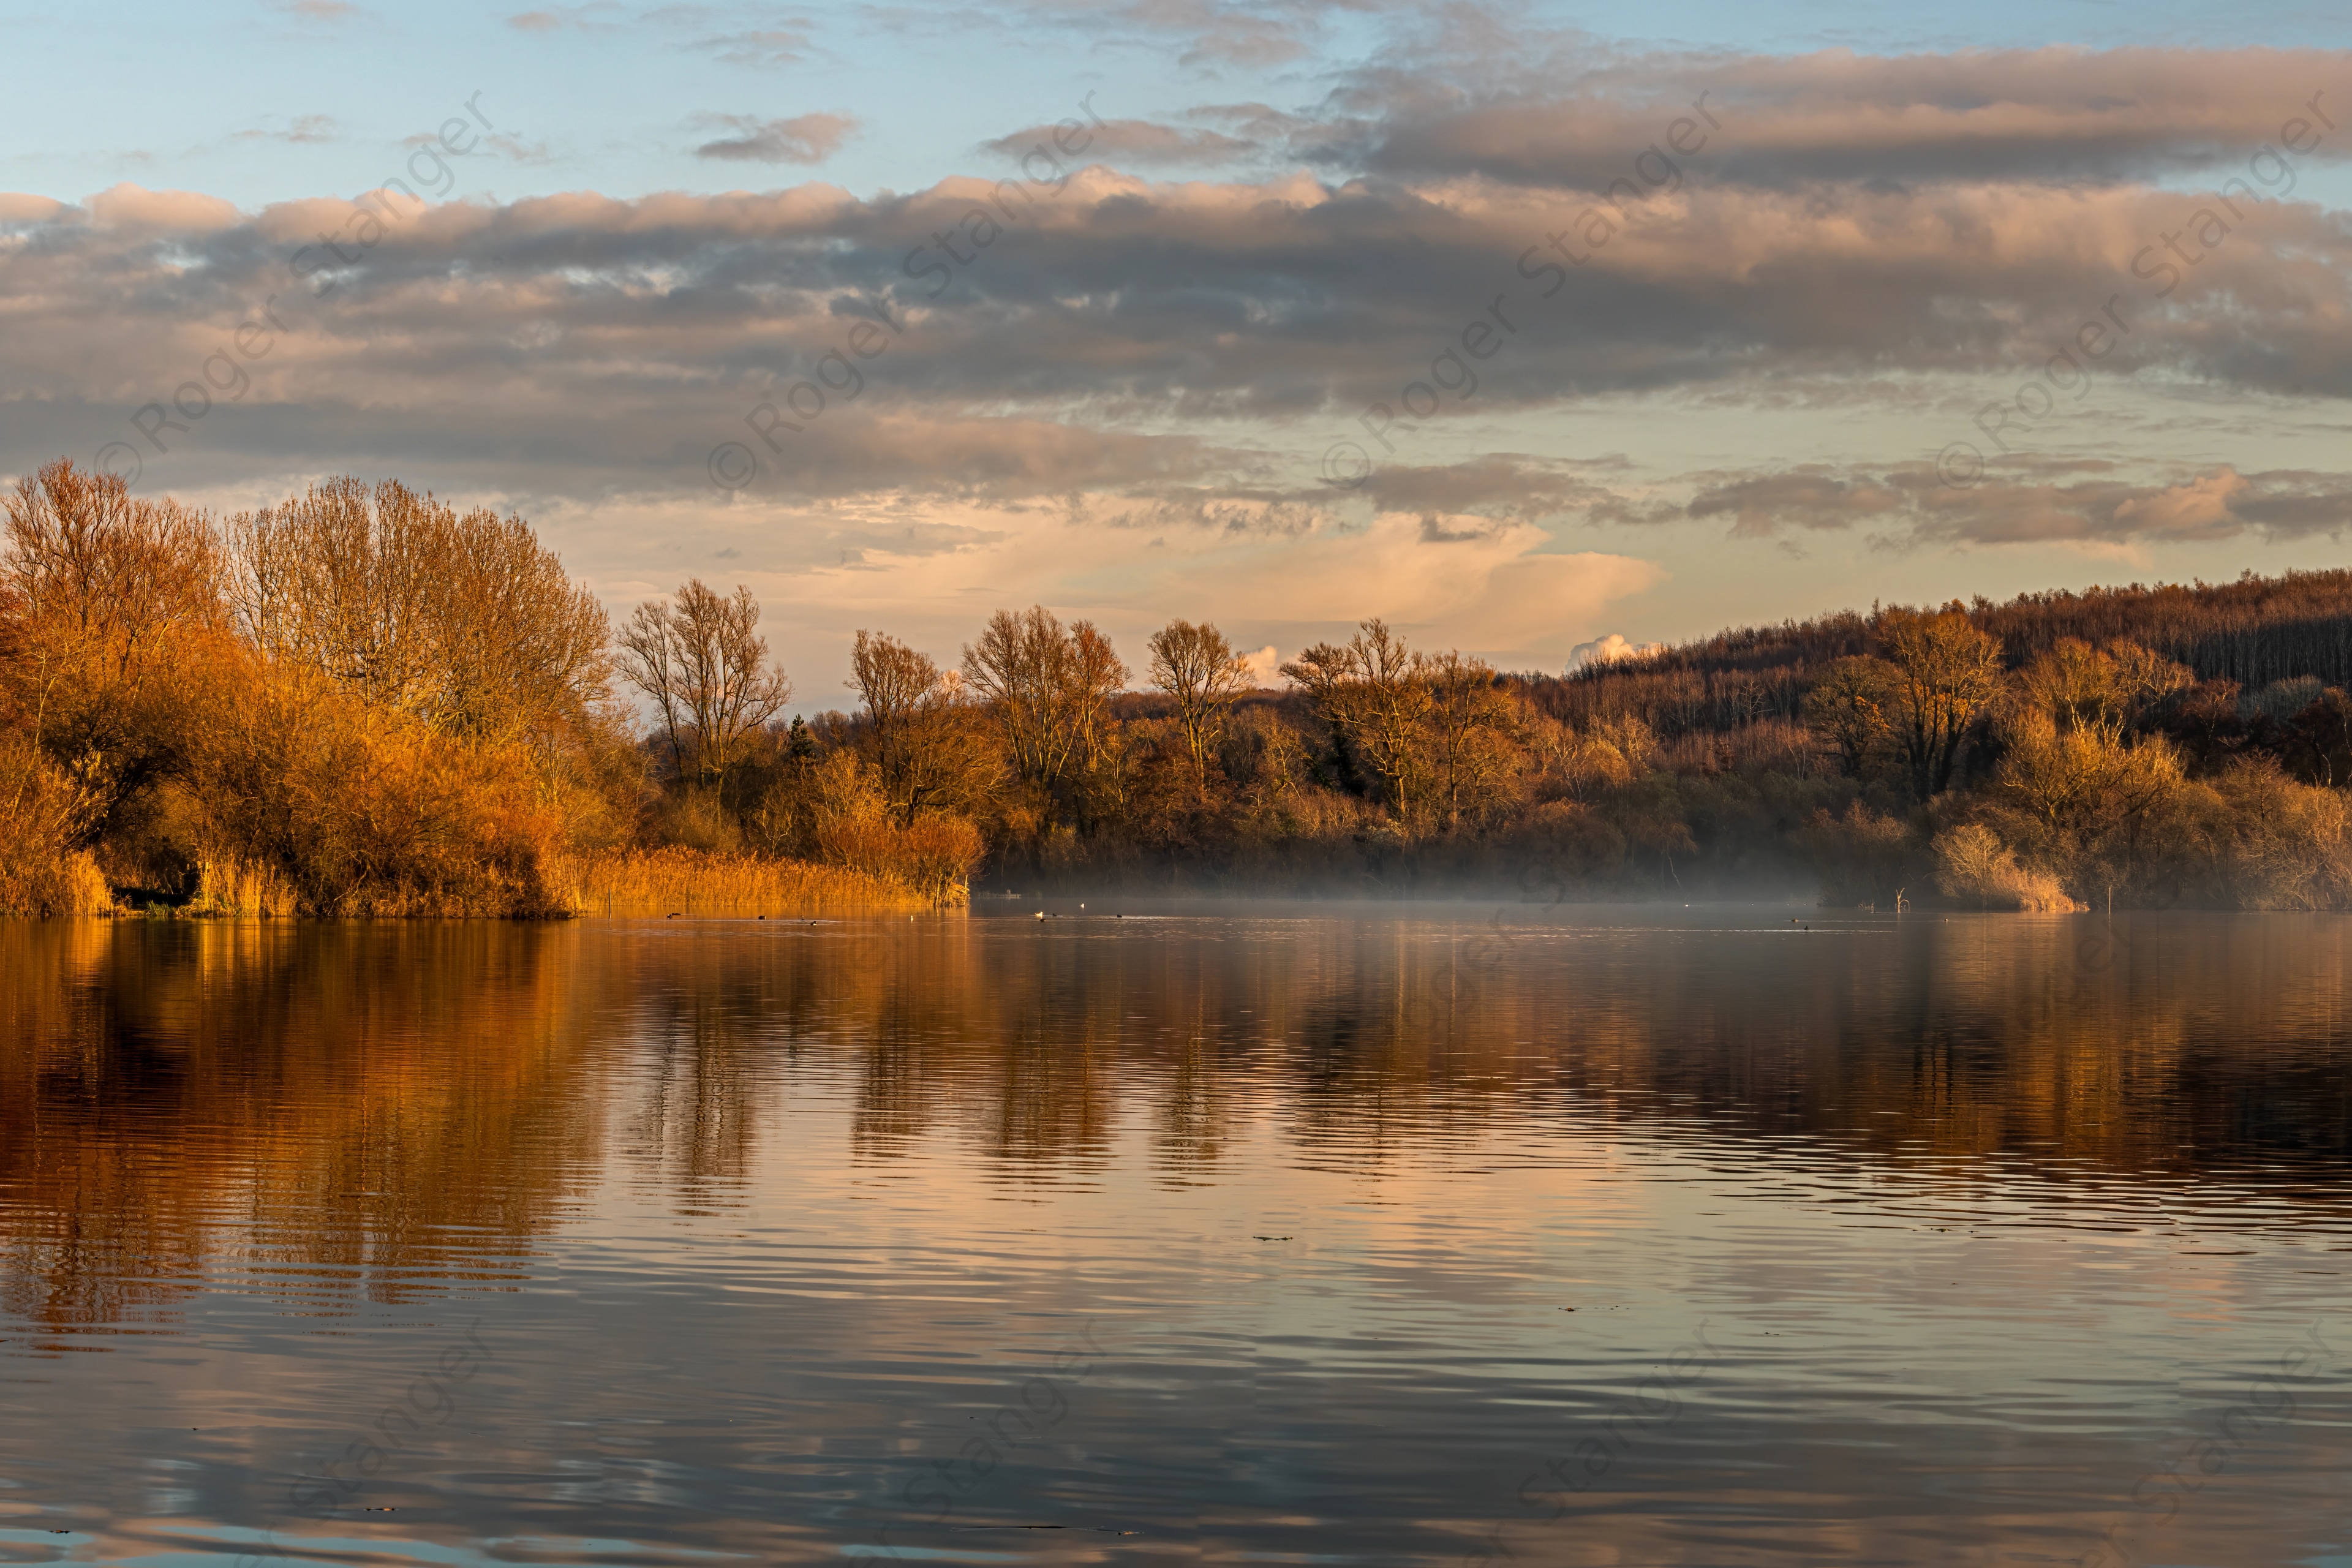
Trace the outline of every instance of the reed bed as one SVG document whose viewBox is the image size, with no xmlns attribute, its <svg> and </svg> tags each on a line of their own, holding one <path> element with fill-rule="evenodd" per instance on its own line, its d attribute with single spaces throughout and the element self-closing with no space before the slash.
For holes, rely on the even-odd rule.
<svg viewBox="0 0 2352 1568">
<path fill-rule="evenodd" d="M 747 912 L 778 913 L 814 909 L 858 907 L 915 910 L 930 907 L 929 899 L 898 882 L 868 872 L 803 860 L 713 853 L 674 847 L 594 858 L 579 862 L 574 868 L 575 909 L 583 914 Z"/>
</svg>

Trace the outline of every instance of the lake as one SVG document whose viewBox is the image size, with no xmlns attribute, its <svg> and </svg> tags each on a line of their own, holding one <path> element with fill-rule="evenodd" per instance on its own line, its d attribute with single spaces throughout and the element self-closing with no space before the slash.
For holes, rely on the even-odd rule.
<svg viewBox="0 0 2352 1568">
<path fill-rule="evenodd" d="M 945 916 L 491 923 L 48 922 L 0 925 L 0 1561 L 134 1563 L 1265 1563 L 1336 1564 L 2352 1563 L 2352 977 L 2342 916 L 1867 914 L 1805 909 L 1128 902 L 1005 900 Z"/>
</svg>

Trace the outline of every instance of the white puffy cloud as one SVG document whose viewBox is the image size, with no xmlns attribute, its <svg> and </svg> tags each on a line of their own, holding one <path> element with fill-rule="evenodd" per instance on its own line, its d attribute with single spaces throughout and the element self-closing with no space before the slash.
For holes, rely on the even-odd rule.
<svg viewBox="0 0 2352 1568">
<path fill-rule="evenodd" d="M 1591 666 L 1605 664 L 1638 658 L 1664 647 L 1662 643 L 1633 643 L 1619 633 L 1611 633 L 1601 637 L 1577 644 L 1570 648 L 1566 668 L 1570 672 Z"/>
</svg>

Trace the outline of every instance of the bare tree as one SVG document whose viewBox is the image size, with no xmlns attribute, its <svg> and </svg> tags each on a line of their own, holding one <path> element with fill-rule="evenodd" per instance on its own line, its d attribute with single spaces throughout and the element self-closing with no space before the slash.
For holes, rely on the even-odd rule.
<svg viewBox="0 0 2352 1568">
<path fill-rule="evenodd" d="M 619 635 L 621 675 L 655 701 L 678 777 L 722 790 L 743 742 L 789 701 L 793 687 L 782 672 L 770 667 L 766 642 L 756 634 L 761 610 L 749 587 L 739 585 L 731 600 L 719 595 L 696 578 L 680 587 L 668 605 L 653 600 L 639 605 Z"/>
<path fill-rule="evenodd" d="M 1836 751 L 1844 774 L 1859 779 L 1895 736 L 1900 674 L 1885 660 L 1869 656 L 1851 656 L 1838 659 L 1804 698 L 1804 713 L 1811 731 Z"/>
<path fill-rule="evenodd" d="M 1376 618 L 1365 621 L 1348 646 L 1317 645 L 1281 668 L 1284 675 L 1307 690 L 1318 712 L 1384 784 L 1401 819 L 1410 824 L 1418 819 L 1427 793 L 1428 776 L 1419 732 L 1431 707 L 1432 695 L 1424 675 L 1425 659 Z"/>
<path fill-rule="evenodd" d="M 1107 638 L 1090 622 L 1079 621 L 1067 628 L 1040 605 L 1023 613 L 997 611 L 975 644 L 965 647 L 961 668 L 974 694 L 992 708 L 1004 732 L 1014 770 L 1023 780 L 1051 785 L 1062 781 L 1075 758 L 1089 765 L 1097 759 L 1104 738 L 1103 704 L 1124 685 L 1129 674 Z"/>
<path fill-rule="evenodd" d="M 2001 676 L 2000 642 L 1976 627 L 1956 604 L 1934 614 L 1895 608 L 1883 612 L 1873 630 L 1897 671 L 1897 736 L 1922 801 L 1949 787 L 1964 736 L 1999 689 Z"/>
<path fill-rule="evenodd" d="M 1082 620 L 1072 624 L 1068 636 L 1068 704 L 1076 737 L 1075 750 L 1083 765 L 1090 772 L 1101 769 L 1109 762 L 1108 742 L 1113 725 L 1108 721 L 1107 705 L 1110 698 L 1124 688 L 1131 673 L 1116 654 L 1111 641 L 1090 622 Z"/>
<path fill-rule="evenodd" d="M 1486 661 L 1451 652 L 1423 660 L 1421 673 L 1430 697 L 1424 726 L 1428 733 L 1438 789 L 1443 793 L 1448 829 L 1459 827 L 1465 815 L 1484 815 L 1516 771 L 1521 756 L 1511 742 L 1517 727 L 1516 706 Z"/>
<path fill-rule="evenodd" d="M 941 813 L 976 815 L 984 810 L 1002 773 L 1002 753 L 981 729 L 986 721 L 964 698 L 961 682 L 929 657 L 889 637 L 860 630 L 853 647 L 853 686 L 863 696 L 868 721 L 866 744 L 892 818 L 908 827 L 921 816 Z"/>
<path fill-rule="evenodd" d="M 610 692 L 609 621 L 590 590 L 572 582 L 523 520 L 479 509 L 466 514 L 391 480 L 374 486 L 345 477 L 312 488 L 304 496 L 231 520 L 231 601 L 243 631 L 264 655 L 317 669 L 368 698 L 470 739 L 547 733 L 580 723 Z"/>
<path fill-rule="evenodd" d="M 1247 686 L 1247 661 L 1236 654 L 1226 637 L 1211 623 L 1193 624 L 1176 619 L 1150 638 L 1151 680 L 1175 703 L 1177 722 L 1194 768 L 1196 786 L 1204 790 L 1209 760 L 1222 740 L 1233 702 Z"/>
<path fill-rule="evenodd" d="M 853 678 L 848 684 L 859 692 L 877 736 L 887 737 L 908 722 L 940 685 L 940 670 L 931 658 L 885 634 L 860 630 L 856 633 L 853 649 Z"/>
</svg>

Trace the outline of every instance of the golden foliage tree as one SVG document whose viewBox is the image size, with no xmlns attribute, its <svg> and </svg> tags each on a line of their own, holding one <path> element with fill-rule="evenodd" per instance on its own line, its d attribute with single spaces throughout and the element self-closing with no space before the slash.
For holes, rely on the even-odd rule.
<svg viewBox="0 0 2352 1568">
<path fill-rule="evenodd" d="M 1077 621 L 1067 627 L 1040 605 L 1023 613 L 997 611 L 975 642 L 963 649 L 962 674 L 976 697 L 988 705 L 1004 734 L 1013 772 L 1024 781 L 1050 788 L 1100 762 L 1108 732 L 1103 705 L 1126 684 L 1129 673 L 1108 640 L 1089 621 Z"/>
<path fill-rule="evenodd" d="M 1924 800 L 1949 787 L 1965 735 L 1999 689 L 2001 673 L 2000 641 L 1979 631 L 1957 605 L 1932 614 L 1895 607 L 1881 613 L 1874 630 L 1896 672 L 1896 737 L 1919 796 Z"/>
<path fill-rule="evenodd" d="M 887 635 L 858 630 L 853 645 L 851 686 L 860 692 L 867 721 L 863 742 L 884 800 L 899 826 L 910 827 L 921 816 L 946 814 L 975 818 L 987 811 L 1003 769 L 1000 750 L 960 686 L 928 656 Z"/>
<path fill-rule="evenodd" d="M 481 509 L 464 513 L 393 480 L 372 486 L 345 477 L 312 487 L 304 496 L 232 519 L 231 598 L 246 637 L 266 656 L 313 668 L 377 702 L 470 740 L 523 739 L 549 747 L 590 724 L 610 692 L 609 623 L 592 592 L 572 581 L 522 519 Z"/>
<path fill-rule="evenodd" d="M 1195 624 L 1177 619 L 1151 636 L 1150 674 L 1153 684 L 1169 697 L 1174 708 L 1174 719 L 1192 768 L 1196 790 L 1205 791 L 1209 766 L 1220 745 L 1234 702 L 1248 686 L 1247 661 L 1236 653 L 1226 636 L 1209 622 Z"/>
<path fill-rule="evenodd" d="M 7 550 L 0 569 L 0 595 L 5 595 L 5 695 L 16 721 L 77 796 L 73 847 L 84 847 L 119 826 L 147 789 L 170 773 L 186 742 L 195 685 L 225 631 L 219 593 L 219 557 L 207 520 L 173 501 L 133 498 L 117 477 L 86 473 L 61 460 L 26 477 L 4 499 Z"/>
<path fill-rule="evenodd" d="M 654 701 L 672 764 L 680 781 L 723 794 L 731 769 L 740 761 L 747 742 L 790 700 L 793 687 L 782 671 L 770 665 L 766 641 L 756 633 L 761 612 L 748 586 L 739 585 L 732 598 L 723 597 L 696 578 L 680 586 L 670 603 L 641 602 L 618 636 L 620 673 Z"/>
<path fill-rule="evenodd" d="M 1429 794 L 1429 769 L 1419 732 L 1433 703 L 1429 685 L 1423 678 L 1424 661 L 1377 617 L 1362 623 L 1348 645 L 1317 644 L 1280 668 L 1283 674 L 1306 690 L 1317 711 L 1335 735 L 1377 777 L 1402 823 L 1410 828 L 1419 825 Z"/>
</svg>

